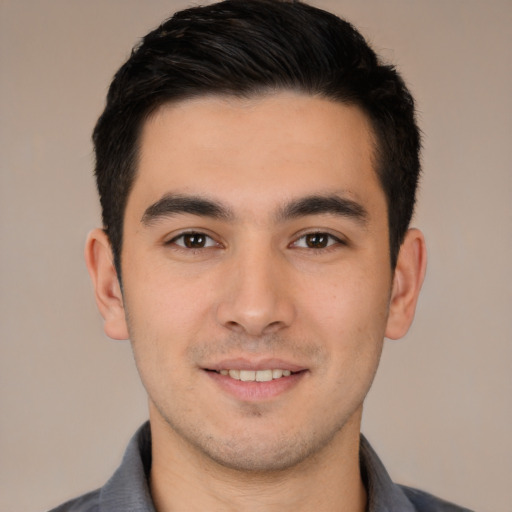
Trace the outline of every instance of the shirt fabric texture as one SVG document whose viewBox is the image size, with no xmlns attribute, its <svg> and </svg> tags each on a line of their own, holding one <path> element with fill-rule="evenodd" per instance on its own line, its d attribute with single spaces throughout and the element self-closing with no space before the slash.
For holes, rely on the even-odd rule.
<svg viewBox="0 0 512 512">
<path fill-rule="evenodd" d="M 106 484 L 101 488 L 65 503 L 49 512 L 155 512 L 148 485 L 148 480 L 151 464 L 151 435 L 148 421 L 136 433 L 130 441 L 120 466 Z M 368 500 L 366 512 L 472 512 L 468 509 L 463 508 L 416 489 L 394 484 L 380 460 L 366 439 L 361 434 L 360 453 L 360 462 L 362 475 L 367 491 Z"/>
</svg>

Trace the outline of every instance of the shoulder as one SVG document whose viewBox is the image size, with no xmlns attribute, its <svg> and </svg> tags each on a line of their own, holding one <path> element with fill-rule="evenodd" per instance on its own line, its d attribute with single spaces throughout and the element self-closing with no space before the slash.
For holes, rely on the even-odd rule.
<svg viewBox="0 0 512 512">
<path fill-rule="evenodd" d="M 399 485 L 400 488 L 404 493 L 412 504 L 417 512 L 472 512 L 470 509 L 464 508 L 436 497 L 423 491 L 405 486 Z"/>
<path fill-rule="evenodd" d="M 96 490 L 83 495 L 77 498 L 71 500 L 49 511 L 50 512 L 99 512 L 99 500 L 100 490 Z"/>
</svg>

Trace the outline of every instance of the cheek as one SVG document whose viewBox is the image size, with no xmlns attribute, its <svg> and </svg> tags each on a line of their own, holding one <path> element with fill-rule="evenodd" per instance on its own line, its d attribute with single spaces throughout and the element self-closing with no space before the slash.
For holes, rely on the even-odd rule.
<svg viewBox="0 0 512 512">
<path fill-rule="evenodd" d="M 302 304 L 301 326 L 325 345 L 330 355 L 331 363 L 329 370 L 340 385 L 339 389 L 346 389 L 351 386 L 366 387 L 366 383 L 371 382 L 381 354 L 388 312 L 389 289 L 386 280 L 377 283 L 366 275 L 354 271 L 350 274 L 341 272 L 331 278 L 328 286 L 307 288 L 308 294 Z"/>
<path fill-rule="evenodd" d="M 129 332 L 135 358 L 140 373 L 152 372 L 157 374 L 161 371 L 175 371 L 174 367 L 183 356 L 187 339 L 194 335 L 200 306 L 197 300 L 192 302 L 188 294 L 194 293 L 190 288 L 178 286 L 161 273 L 157 271 L 139 274 L 131 273 L 130 280 L 125 283 L 125 307 Z"/>
<path fill-rule="evenodd" d="M 305 284 L 299 293 L 302 297 L 301 303 L 301 309 L 312 317 L 316 317 L 316 322 L 322 325 L 330 326 L 332 332 L 342 334 L 348 332 L 366 332 L 374 327 L 384 332 L 388 310 L 390 289 L 388 280 L 375 278 L 367 272 L 352 269 L 352 271 L 332 273 L 325 279 Z"/>
<path fill-rule="evenodd" d="M 142 254 L 134 261 L 143 261 L 145 265 L 132 265 L 126 275 L 130 277 L 125 287 L 131 322 L 137 328 L 138 324 L 144 326 L 144 332 L 160 332 L 168 334 L 173 331 L 180 331 L 193 325 L 198 316 L 202 316 L 213 287 L 204 276 L 188 276 L 186 267 L 177 268 L 172 263 L 160 257 L 152 257 Z"/>
</svg>

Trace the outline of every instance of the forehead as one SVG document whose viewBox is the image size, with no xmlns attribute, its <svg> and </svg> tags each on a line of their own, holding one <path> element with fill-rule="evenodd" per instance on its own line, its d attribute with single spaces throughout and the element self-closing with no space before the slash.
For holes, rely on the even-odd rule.
<svg viewBox="0 0 512 512">
<path fill-rule="evenodd" d="M 198 98 L 165 105 L 157 110 L 143 125 L 139 148 L 138 170 L 133 189 L 134 194 L 153 202 L 167 193 L 231 194 L 231 199 L 240 205 L 269 202 L 278 195 L 294 196 L 309 193 L 335 192 L 355 197 L 374 194 L 381 190 L 374 170 L 374 138 L 368 117 L 358 108 L 323 98 L 290 92 L 281 92 L 247 98 L 222 97 L 216 96 Z"/>
</svg>

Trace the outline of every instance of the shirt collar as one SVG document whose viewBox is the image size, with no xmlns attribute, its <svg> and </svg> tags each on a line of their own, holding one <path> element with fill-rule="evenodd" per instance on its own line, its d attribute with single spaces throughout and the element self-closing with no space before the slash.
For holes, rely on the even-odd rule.
<svg viewBox="0 0 512 512">
<path fill-rule="evenodd" d="M 130 510 L 130 512 L 155 512 L 149 489 L 149 476 L 151 464 L 151 435 L 148 421 L 138 430 L 129 443 L 121 464 L 119 468 L 101 490 L 99 502 L 99 512 L 116 512 L 120 510 Z M 403 512 L 415 512 L 414 508 L 398 485 L 393 483 L 385 468 L 365 437 L 361 435 L 360 452 L 360 464 L 363 480 L 367 490 L 368 500 L 367 512 L 391 512 L 399 510 Z"/>
<path fill-rule="evenodd" d="M 400 487 L 393 483 L 388 473 L 377 455 L 363 435 L 361 435 L 360 444 L 360 465 L 363 481 L 367 490 L 368 503 L 367 506 L 367 512 L 391 512 L 399 510 L 402 512 L 413 512 L 416 510 L 404 493 Z"/>
<path fill-rule="evenodd" d="M 121 510 L 126 510 L 132 512 L 155 512 L 149 489 L 149 473 L 151 465 L 151 436 L 149 422 L 146 422 L 135 434 L 129 443 L 120 466 L 110 479 L 100 491 L 99 512 L 117 512 Z"/>
</svg>

